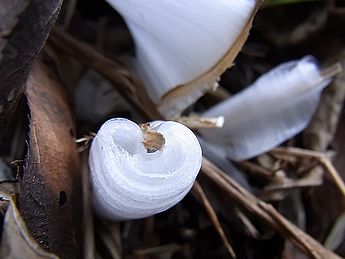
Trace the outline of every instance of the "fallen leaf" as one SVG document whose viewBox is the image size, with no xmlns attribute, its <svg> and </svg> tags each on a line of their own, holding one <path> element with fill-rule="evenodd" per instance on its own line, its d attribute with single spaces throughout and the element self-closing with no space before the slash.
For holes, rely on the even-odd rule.
<svg viewBox="0 0 345 259">
<path fill-rule="evenodd" d="M 80 224 L 81 188 L 78 155 L 74 135 L 75 130 L 71 112 L 68 102 L 68 98 L 65 94 L 61 85 L 47 65 L 38 62 L 33 68 L 28 80 L 26 91 L 29 107 L 31 112 L 29 149 L 24 170 L 19 197 L 19 206 L 21 214 L 27 225 L 30 232 L 40 245 L 48 251 L 56 254 L 63 258 L 75 258 L 78 254 Z"/>
<path fill-rule="evenodd" d="M 56 19 L 62 0 L 2 0 L 0 3 L 0 123 L 2 127 L 0 129 L 0 144 L 6 140 L 10 131 L 9 126 L 13 118 L 13 115 L 25 89 L 25 83 L 30 72 L 32 65 L 43 46 Z"/>
<path fill-rule="evenodd" d="M 56 255 L 49 253 L 45 252 L 39 245 L 31 236 L 28 231 L 24 222 L 20 216 L 13 197 L 6 197 L 6 195 L 1 195 L 2 199 L 5 196 L 9 203 L 7 208 L 1 240 L 0 253 L 0 258 L 15 258 L 38 259 L 59 259 Z"/>
</svg>

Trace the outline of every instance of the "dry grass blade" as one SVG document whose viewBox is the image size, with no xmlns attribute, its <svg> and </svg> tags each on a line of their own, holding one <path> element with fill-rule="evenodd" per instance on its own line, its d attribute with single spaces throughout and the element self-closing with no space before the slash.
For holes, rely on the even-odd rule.
<svg viewBox="0 0 345 259">
<path fill-rule="evenodd" d="M 84 135 L 84 137 L 80 138 L 75 141 L 78 146 L 78 152 L 83 152 L 88 149 L 90 145 L 92 140 L 93 140 L 96 135 L 96 133 L 92 132 L 91 131 L 88 135 Z"/>
<path fill-rule="evenodd" d="M 144 90 L 144 87 L 140 81 L 131 74 L 128 70 L 124 69 L 124 65 L 112 60 L 108 59 L 95 49 L 87 44 L 76 39 L 56 27 L 52 33 L 50 38 L 53 44 L 69 55 L 74 57 L 81 62 L 91 68 L 92 68 L 109 80 L 123 96 L 146 120 L 155 119 L 161 119 L 162 117 L 158 112 L 153 103 L 152 103 Z"/>
<path fill-rule="evenodd" d="M 206 159 L 204 157 L 202 165 L 202 172 L 212 181 L 231 196 L 235 201 L 269 225 L 286 238 L 292 241 L 306 252 L 311 258 L 340 258 L 339 256 L 324 248 L 323 246 L 310 236 L 288 221 L 281 215 L 270 205 L 263 202 L 248 192 L 229 176 L 223 172 L 218 168 Z"/>
<path fill-rule="evenodd" d="M 226 249 L 231 257 L 232 258 L 236 258 L 236 254 L 235 254 L 234 250 L 228 240 L 221 225 L 215 212 L 201 186 L 198 182 L 195 182 L 193 187 L 193 191 L 199 196 L 203 204 L 210 219 L 217 231 L 223 242 Z"/>
<path fill-rule="evenodd" d="M 270 170 L 263 167 L 262 166 L 249 161 L 240 161 L 242 162 L 237 162 L 238 165 L 244 168 L 250 173 L 264 178 L 268 180 L 272 180 L 274 177 L 274 171 L 270 171 Z"/>
<path fill-rule="evenodd" d="M 259 240 L 261 238 L 260 233 L 256 228 L 254 225 L 246 215 L 238 208 L 236 208 L 235 211 L 236 215 L 239 219 L 243 225 L 247 234 L 252 237 Z"/>
<path fill-rule="evenodd" d="M 173 118 L 173 120 L 182 124 L 192 129 L 211 128 L 219 128 L 223 127 L 224 122 L 224 118 L 222 116 L 218 117 L 212 117 L 210 118 L 208 117 L 193 116 L 185 117 L 187 116 L 183 116 L 179 117 Z"/>
<path fill-rule="evenodd" d="M 82 170 L 82 177 L 83 199 L 83 214 L 84 216 L 83 221 L 84 243 L 83 241 L 84 247 L 83 258 L 87 259 L 91 259 L 95 258 L 95 251 L 94 228 L 93 221 L 92 200 L 89 175 L 88 157 L 89 153 L 88 150 L 81 154 Z"/>
<path fill-rule="evenodd" d="M 332 228 L 326 238 L 324 243 L 325 247 L 326 247 L 331 250 L 335 250 L 340 246 L 343 241 L 345 237 L 345 212 L 343 212 L 336 220 L 332 227 Z"/>
<path fill-rule="evenodd" d="M 307 158 L 314 158 L 318 159 L 323 166 L 325 170 L 329 173 L 330 177 L 333 179 L 335 184 L 343 195 L 345 196 L 345 185 L 342 179 L 328 158 L 322 153 L 314 151 L 301 149 L 299 148 L 293 148 L 291 147 L 287 148 L 279 147 L 271 151 L 272 154 L 294 156 L 302 157 Z"/>
</svg>

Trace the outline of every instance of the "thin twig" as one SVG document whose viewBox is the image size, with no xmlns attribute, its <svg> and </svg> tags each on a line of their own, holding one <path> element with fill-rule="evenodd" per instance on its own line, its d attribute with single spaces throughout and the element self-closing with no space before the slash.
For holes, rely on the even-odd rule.
<svg viewBox="0 0 345 259">
<path fill-rule="evenodd" d="M 325 258 L 317 251 L 316 251 L 312 242 L 310 242 L 309 236 L 306 236 L 303 231 L 302 231 L 293 225 L 276 211 L 273 206 L 264 202 L 259 202 L 258 205 L 266 212 L 281 226 L 290 234 L 293 239 L 298 240 L 300 241 L 300 245 L 304 248 L 304 250 L 308 251 L 312 257 L 316 259 L 320 259 Z"/>
<path fill-rule="evenodd" d="M 262 220 L 286 238 L 290 240 L 304 250 L 307 254 L 313 258 L 340 258 L 338 255 L 326 249 L 317 241 L 294 225 L 286 219 L 270 205 L 258 199 L 243 188 L 233 179 L 216 166 L 206 159 L 204 157 L 202 164 L 202 171 L 207 178 L 216 184 L 227 193 L 239 204 Z"/>
<path fill-rule="evenodd" d="M 324 79 L 328 79 L 333 77 L 338 74 L 342 71 L 342 67 L 340 62 L 338 62 L 326 68 L 321 71 L 321 75 L 322 75 Z"/>
<path fill-rule="evenodd" d="M 273 171 L 270 170 L 265 168 L 262 166 L 249 161 L 242 161 L 237 163 L 240 167 L 244 167 L 246 169 L 251 173 L 262 177 L 268 180 L 272 180 L 274 177 L 275 176 Z"/>
<path fill-rule="evenodd" d="M 186 126 L 192 129 L 215 128 L 219 128 L 223 127 L 224 123 L 224 118 L 223 116 L 215 117 L 203 117 L 197 116 L 191 115 L 193 116 L 185 116 L 173 118 L 173 120 L 185 125 Z"/>
<path fill-rule="evenodd" d="M 226 249 L 231 257 L 232 258 L 236 258 L 236 254 L 235 254 L 234 250 L 228 240 L 221 225 L 215 212 L 207 197 L 202 188 L 200 184 L 196 181 L 193 186 L 193 190 L 200 198 L 204 206 L 209 217 L 215 228 L 222 240 Z"/>
<path fill-rule="evenodd" d="M 97 134 L 92 132 L 90 133 L 88 134 L 90 135 L 86 135 L 83 137 L 75 140 L 76 144 L 78 144 L 79 145 L 78 150 L 79 153 L 83 152 L 88 149 L 89 146 L 91 142 L 94 138 L 96 135 Z"/>
<path fill-rule="evenodd" d="M 84 240 L 83 244 L 84 250 L 83 258 L 87 259 L 91 259 L 95 258 L 95 247 L 94 232 L 93 217 L 91 201 L 92 200 L 91 196 L 90 181 L 89 177 L 88 156 L 88 152 L 81 153 L 82 169 L 82 179 L 83 201 L 83 216 L 84 214 L 83 223 L 84 224 L 83 229 L 84 233 L 83 234 Z"/>
<path fill-rule="evenodd" d="M 318 159 L 324 168 L 329 174 L 333 180 L 335 184 L 343 195 L 345 196 L 345 185 L 342 179 L 327 156 L 324 154 L 319 152 L 297 148 L 291 147 L 287 148 L 281 147 L 279 147 L 272 150 L 271 153 L 276 154 L 281 154 L 285 155 L 302 157 L 307 158 L 314 158 Z"/>
</svg>

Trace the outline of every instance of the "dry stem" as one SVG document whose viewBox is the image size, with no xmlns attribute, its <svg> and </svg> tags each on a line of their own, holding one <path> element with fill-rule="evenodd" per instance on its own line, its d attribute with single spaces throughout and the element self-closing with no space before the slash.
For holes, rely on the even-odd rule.
<svg viewBox="0 0 345 259">
<path fill-rule="evenodd" d="M 313 258 L 340 258 L 339 256 L 326 249 L 317 241 L 294 225 L 286 219 L 270 205 L 258 199 L 247 191 L 228 175 L 209 161 L 204 158 L 202 164 L 202 171 L 207 177 L 209 179 L 216 184 L 231 196 L 234 200 L 273 228 L 283 236 L 293 242 L 305 251 Z"/>
<path fill-rule="evenodd" d="M 271 151 L 271 153 L 279 155 L 281 154 L 291 156 L 295 156 L 307 158 L 314 158 L 318 159 L 323 166 L 324 168 L 329 174 L 334 181 L 335 184 L 343 195 L 345 196 L 345 185 L 342 179 L 327 156 L 324 154 L 319 152 L 297 148 L 289 147 L 288 148 L 278 147 Z"/>
<path fill-rule="evenodd" d="M 217 231 L 223 242 L 226 249 L 231 257 L 232 258 L 236 258 L 236 254 L 235 254 L 234 250 L 228 240 L 221 225 L 215 212 L 206 195 L 201 186 L 198 182 L 195 182 L 193 187 L 193 191 L 199 196 L 203 204 L 210 219 Z"/>
</svg>

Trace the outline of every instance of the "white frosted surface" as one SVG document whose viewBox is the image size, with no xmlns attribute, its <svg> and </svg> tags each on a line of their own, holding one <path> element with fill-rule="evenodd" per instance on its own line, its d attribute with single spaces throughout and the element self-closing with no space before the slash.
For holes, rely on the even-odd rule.
<svg viewBox="0 0 345 259">
<path fill-rule="evenodd" d="M 180 0 L 107 0 L 125 19 L 135 39 L 139 70 L 150 89 L 149 93 L 154 101 L 158 102 L 165 93 L 175 87 L 191 81 L 206 72 L 221 59 L 237 39 L 255 8 L 254 0 Z"/>
<path fill-rule="evenodd" d="M 94 198 L 94 205 L 97 212 L 106 218 L 121 220 L 143 218 L 163 211 L 175 205 L 189 192 L 200 169 L 202 156 L 200 145 L 194 134 L 186 127 L 178 123 L 157 121 L 150 123 L 152 129 L 161 133 L 165 138 L 165 146 L 163 150 L 148 154 L 142 143 L 143 139 L 140 127 L 132 121 L 125 119 L 111 119 L 102 126 L 92 143 L 89 160 Z"/>
<path fill-rule="evenodd" d="M 287 140 L 303 130 L 308 124 L 317 107 L 322 89 L 331 81 L 329 80 L 324 80 L 314 58 L 309 55 L 300 60 L 288 62 L 277 67 L 262 76 L 253 84 L 235 96 L 224 101 L 208 110 L 204 115 L 209 117 L 218 116 L 224 116 L 225 120 L 224 127 L 219 129 L 205 129 L 200 131 L 202 136 L 209 141 L 216 143 L 224 148 L 231 159 L 236 160 L 244 160 L 265 152 Z"/>
</svg>

